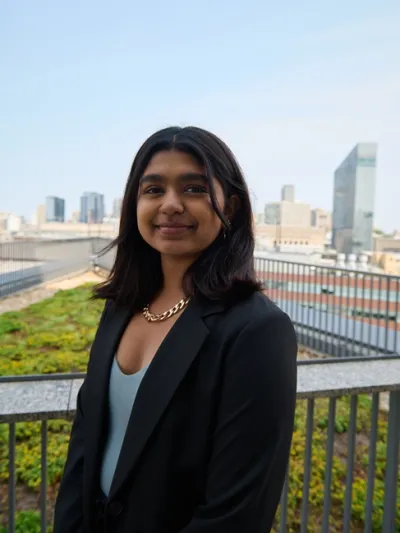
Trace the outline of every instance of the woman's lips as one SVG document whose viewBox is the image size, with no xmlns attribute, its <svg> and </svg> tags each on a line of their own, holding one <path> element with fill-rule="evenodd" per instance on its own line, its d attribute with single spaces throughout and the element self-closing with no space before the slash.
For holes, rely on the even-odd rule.
<svg viewBox="0 0 400 533">
<path fill-rule="evenodd" d="M 194 226 L 186 225 L 157 225 L 155 228 L 159 230 L 161 234 L 168 235 L 175 235 L 180 234 L 192 229 L 193 227 Z"/>
</svg>

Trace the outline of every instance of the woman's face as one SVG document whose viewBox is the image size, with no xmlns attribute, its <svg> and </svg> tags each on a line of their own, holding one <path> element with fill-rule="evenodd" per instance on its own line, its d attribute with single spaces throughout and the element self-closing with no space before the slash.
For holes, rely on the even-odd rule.
<svg viewBox="0 0 400 533">
<path fill-rule="evenodd" d="M 137 208 L 137 218 L 139 231 L 144 240 L 153 248 L 164 255 L 183 256 L 195 259 L 213 242 L 221 230 L 221 222 L 212 206 L 209 191 L 202 166 L 190 155 L 179 151 L 161 151 L 154 155 L 144 172 L 139 185 Z M 217 202 L 223 212 L 225 206 L 223 190 L 219 182 L 215 178 L 214 185 Z"/>
</svg>

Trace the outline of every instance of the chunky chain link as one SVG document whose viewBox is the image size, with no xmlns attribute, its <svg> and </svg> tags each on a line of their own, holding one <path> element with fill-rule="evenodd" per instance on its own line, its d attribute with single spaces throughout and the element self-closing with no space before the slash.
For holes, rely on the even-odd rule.
<svg viewBox="0 0 400 533">
<path fill-rule="evenodd" d="M 180 300 L 177 304 L 170 309 L 162 313 L 158 314 L 154 314 L 149 311 L 149 307 L 147 305 L 142 311 L 144 316 L 148 322 L 154 322 L 163 321 L 171 317 L 176 314 L 187 306 L 190 300 L 190 295 L 189 297 L 185 297 Z"/>
</svg>

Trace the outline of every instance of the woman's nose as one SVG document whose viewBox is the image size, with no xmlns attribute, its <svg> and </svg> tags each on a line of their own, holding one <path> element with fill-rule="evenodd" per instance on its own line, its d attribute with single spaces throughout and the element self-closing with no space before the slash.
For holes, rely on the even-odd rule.
<svg viewBox="0 0 400 533">
<path fill-rule="evenodd" d="M 180 197 L 180 195 L 173 191 L 165 193 L 163 197 L 163 202 L 161 207 L 161 211 L 169 215 L 176 213 L 180 213 L 184 211 L 184 208 L 182 200 Z"/>
</svg>

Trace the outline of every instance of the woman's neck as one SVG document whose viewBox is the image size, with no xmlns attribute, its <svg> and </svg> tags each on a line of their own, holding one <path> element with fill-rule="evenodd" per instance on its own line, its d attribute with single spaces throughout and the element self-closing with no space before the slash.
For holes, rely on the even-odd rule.
<svg viewBox="0 0 400 533">
<path fill-rule="evenodd" d="M 193 260 L 185 258 L 170 256 L 166 257 L 162 255 L 161 259 L 161 263 L 163 275 L 163 286 L 162 293 L 165 297 L 174 299 L 175 298 L 181 299 L 184 295 L 183 288 L 183 279 L 186 272 Z"/>
</svg>

